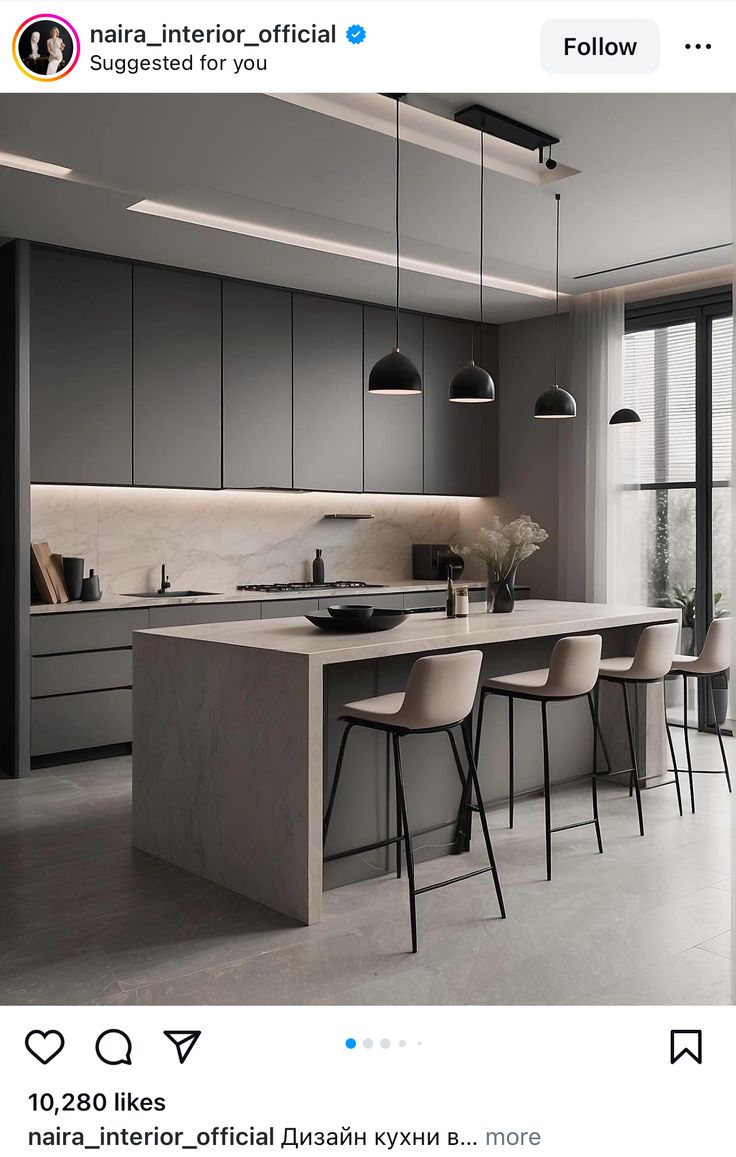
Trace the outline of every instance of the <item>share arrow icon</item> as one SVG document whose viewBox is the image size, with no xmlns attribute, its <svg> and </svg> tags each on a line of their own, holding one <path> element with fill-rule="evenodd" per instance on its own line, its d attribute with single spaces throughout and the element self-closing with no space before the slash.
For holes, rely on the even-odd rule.
<svg viewBox="0 0 736 1157">
<path fill-rule="evenodd" d="M 184 1063 L 201 1035 L 201 1030 L 164 1030 L 163 1035 L 169 1039 L 174 1045 L 176 1049 L 180 1064 Z"/>
</svg>

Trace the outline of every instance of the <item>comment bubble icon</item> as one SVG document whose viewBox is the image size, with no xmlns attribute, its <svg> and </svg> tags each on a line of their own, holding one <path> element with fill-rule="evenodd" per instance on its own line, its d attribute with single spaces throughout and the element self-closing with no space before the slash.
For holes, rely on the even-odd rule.
<svg viewBox="0 0 736 1157">
<path fill-rule="evenodd" d="M 115 1029 L 109 1029 L 100 1034 L 95 1043 L 95 1050 L 98 1057 L 103 1063 L 113 1066 L 120 1065 L 131 1065 L 132 1043 L 127 1034 L 121 1030 Z"/>
</svg>

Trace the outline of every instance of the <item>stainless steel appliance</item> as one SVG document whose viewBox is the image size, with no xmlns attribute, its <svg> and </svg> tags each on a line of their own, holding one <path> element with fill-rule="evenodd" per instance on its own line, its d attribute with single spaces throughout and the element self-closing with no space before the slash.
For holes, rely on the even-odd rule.
<svg viewBox="0 0 736 1157">
<path fill-rule="evenodd" d="M 448 544 L 412 544 L 412 575 L 414 579 L 434 581 L 446 580 L 448 576 L 448 567 L 452 567 L 453 578 L 457 578 L 461 575 L 465 565 L 463 557 L 452 550 Z"/>
</svg>

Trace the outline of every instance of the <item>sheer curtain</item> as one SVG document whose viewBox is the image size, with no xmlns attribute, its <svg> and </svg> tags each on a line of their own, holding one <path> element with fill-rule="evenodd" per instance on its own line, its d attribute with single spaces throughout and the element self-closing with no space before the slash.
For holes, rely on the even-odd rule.
<svg viewBox="0 0 736 1157">
<path fill-rule="evenodd" d="M 560 490 L 560 589 L 562 597 L 579 600 L 606 602 L 624 598 L 616 562 L 621 553 L 621 476 L 620 433 L 628 428 L 608 426 L 610 415 L 623 404 L 624 290 L 612 289 L 574 297 L 571 309 L 570 388 L 578 404 L 578 416 L 560 432 L 561 485 Z M 626 548 L 632 558 L 636 544 L 627 541 Z"/>
</svg>

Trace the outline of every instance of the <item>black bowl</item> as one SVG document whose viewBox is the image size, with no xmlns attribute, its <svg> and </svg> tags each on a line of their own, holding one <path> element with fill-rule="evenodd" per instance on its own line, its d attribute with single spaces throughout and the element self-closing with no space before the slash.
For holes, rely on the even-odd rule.
<svg viewBox="0 0 736 1157">
<path fill-rule="evenodd" d="M 366 633 L 384 631 L 391 629 L 406 620 L 407 614 L 402 611 L 375 608 L 372 615 L 355 618 L 335 618 L 329 612 L 324 610 L 305 616 L 313 625 L 325 631 L 339 633 Z"/>
<path fill-rule="evenodd" d="M 373 615 L 374 609 L 372 605 L 354 604 L 337 604 L 326 607 L 329 613 L 335 619 L 364 619 Z"/>
</svg>

